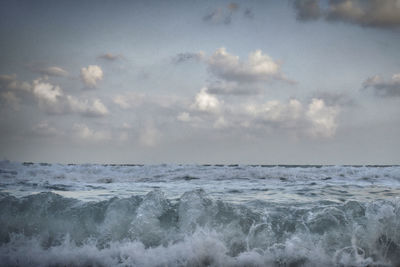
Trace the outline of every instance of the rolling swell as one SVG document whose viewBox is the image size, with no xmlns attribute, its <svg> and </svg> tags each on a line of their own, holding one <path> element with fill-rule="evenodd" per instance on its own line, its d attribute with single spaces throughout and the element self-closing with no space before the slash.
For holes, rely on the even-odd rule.
<svg viewBox="0 0 400 267">
<path fill-rule="evenodd" d="M 209 198 L 203 190 L 186 191 L 179 199 L 169 199 L 158 189 L 143 196 L 134 196 L 122 199 L 116 198 L 95 202 L 84 202 L 47 192 L 18 198 L 2 193 L 0 197 L 0 265 L 5 266 L 166 266 L 398 266 L 400 262 L 400 206 L 399 200 L 366 202 L 348 201 L 343 204 L 331 203 L 323 203 L 309 207 L 296 207 L 289 205 L 268 205 L 268 203 L 258 203 L 258 207 L 247 205 L 236 205 Z"/>
</svg>

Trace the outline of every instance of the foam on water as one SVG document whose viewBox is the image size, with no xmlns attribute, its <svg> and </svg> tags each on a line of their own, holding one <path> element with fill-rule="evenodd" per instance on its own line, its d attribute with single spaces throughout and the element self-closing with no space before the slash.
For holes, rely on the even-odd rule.
<svg viewBox="0 0 400 267">
<path fill-rule="evenodd" d="M 323 166 L 302 167 L 298 166 L 197 166 L 161 165 L 153 166 L 24 164 L 0 161 L 0 266 L 400 266 L 400 166 L 381 167 Z"/>
<path fill-rule="evenodd" d="M 41 193 L 18 199 L 6 194 L 1 195 L 0 206 L 1 213 L 0 220 L 0 261 L 3 266 L 101 265 L 144 266 L 340 266 L 397 266 L 400 262 L 400 201 L 379 201 L 368 203 L 349 201 L 343 204 L 327 205 L 316 205 L 312 208 L 304 209 L 290 206 L 266 207 L 264 212 L 256 212 L 245 206 L 216 201 L 208 198 L 202 189 L 185 193 L 179 199 L 172 201 L 166 198 L 161 191 L 155 190 L 142 197 L 137 196 L 121 199 L 115 198 L 99 202 L 85 202 L 60 196 L 53 193 Z"/>
</svg>

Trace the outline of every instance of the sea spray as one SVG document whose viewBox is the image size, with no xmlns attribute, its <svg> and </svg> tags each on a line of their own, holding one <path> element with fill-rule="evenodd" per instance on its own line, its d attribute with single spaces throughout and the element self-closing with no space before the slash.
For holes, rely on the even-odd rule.
<svg viewBox="0 0 400 267">
<path fill-rule="evenodd" d="M 184 165 L 128 166 L 24 164 L 0 161 L 0 266 L 398 266 L 400 262 L 400 218 L 399 179 L 400 167 L 310 166 L 210 166 Z"/>
<path fill-rule="evenodd" d="M 399 226 L 400 216 L 399 201 L 384 201 L 365 203 L 348 202 L 330 207 L 303 209 L 289 207 L 267 210 L 263 213 L 253 211 L 247 207 L 208 198 L 204 191 L 198 190 L 184 193 L 182 197 L 175 201 L 168 200 L 161 191 L 155 190 L 142 197 L 134 196 L 127 199 L 113 198 L 107 201 L 93 202 L 85 202 L 63 197 L 53 193 L 41 193 L 18 199 L 12 196 L 2 194 L 0 201 L 1 216 L 0 245 L 0 256 L 2 265 L 87 265 L 170 266 L 227 266 L 244 265 L 299 266 L 337 265 L 350 266 L 392 265 L 399 264 L 400 242 Z"/>
</svg>

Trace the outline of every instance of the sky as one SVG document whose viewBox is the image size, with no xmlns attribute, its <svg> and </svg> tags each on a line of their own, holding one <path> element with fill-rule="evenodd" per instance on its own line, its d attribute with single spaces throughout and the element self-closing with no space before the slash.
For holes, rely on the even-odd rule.
<svg viewBox="0 0 400 267">
<path fill-rule="evenodd" d="M 365 0 L 199 1 L 144 1 L 110 0 L 54 1 L 2 0 L 0 6 L 0 160 L 71 163 L 140 163 L 151 164 L 168 163 L 315 164 L 400 164 L 400 0 Z"/>
</svg>

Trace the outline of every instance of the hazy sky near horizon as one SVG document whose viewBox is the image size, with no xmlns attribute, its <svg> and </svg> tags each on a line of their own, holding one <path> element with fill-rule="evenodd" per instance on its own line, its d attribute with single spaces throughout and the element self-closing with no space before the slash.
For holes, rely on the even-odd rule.
<svg viewBox="0 0 400 267">
<path fill-rule="evenodd" d="M 281 164 L 400 164 L 400 0 L 376 0 L 200 1 L 35 1 L 0 1 L 0 157 L 8 160 L 41 162 L 162 163 L 250 163 Z"/>
</svg>

